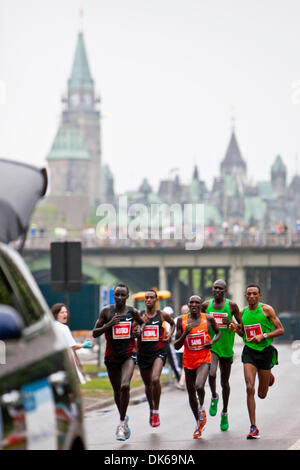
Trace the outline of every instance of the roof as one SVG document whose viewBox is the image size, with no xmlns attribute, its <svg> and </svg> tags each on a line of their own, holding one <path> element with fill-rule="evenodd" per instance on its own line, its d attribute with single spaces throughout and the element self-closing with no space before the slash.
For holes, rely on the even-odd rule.
<svg viewBox="0 0 300 470">
<path fill-rule="evenodd" d="M 221 163 L 221 167 L 222 169 L 228 167 L 237 166 L 241 166 L 245 168 L 246 168 L 246 163 L 243 159 L 237 142 L 234 130 L 233 129 L 231 137 L 225 156 L 222 162 Z"/>
<path fill-rule="evenodd" d="M 226 196 L 229 197 L 233 197 L 237 195 L 238 193 L 238 186 L 237 181 L 235 175 L 230 174 L 226 174 L 224 177 L 224 191 Z"/>
<path fill-rule="evenodd" d="M 47 156 L 47 160 L 75 159 L 82 160 L 90 160 L 90 155 L 84 144 L 82 139 L 76 128 L 69 127 L 65 127 L 61 126 L 58 131 L 53 143 L 51 150 Z"/>
<path fill-rule="evenodd" d="M 277 155 L 277 156 L 272 166 L 271 167 L 271 171 L 282 171 L 286 172 L 286 166 L 284 164 L 280 155 Z"/>
<path fill-rule="evenodd" d="M 259 196 L 256 196 L 252 197 L 245 197 L 244 202 L 245 211 L 244 212 L 244 220 L 247 225 L 249 225 L 252 219 L 253 220 L 254 219 L 258 221 L 262 220 L 264 218 L 267 206 L 266 202 L 262 200 L 263 199 Z"/>
<path fill-rule="evenodd" d="M 68 82 L 69 89 L 87 89 L 91 90 L 94 86 L 94 82 L 91 76 L 84 41 L 83 34 L 81 31 L 78 35 L 77 44 L 74 58 L 73 63 L 71 75 Z"/>
<path fill-rule="evenodd" d="M 258 189 L 259 195 L 262 199 L 266 199 L 270 200 L 276 198 L 276 194 L 274 194 L 271 181 L 260 181 L 256 183 L 256 185 Z"/>
</svg>

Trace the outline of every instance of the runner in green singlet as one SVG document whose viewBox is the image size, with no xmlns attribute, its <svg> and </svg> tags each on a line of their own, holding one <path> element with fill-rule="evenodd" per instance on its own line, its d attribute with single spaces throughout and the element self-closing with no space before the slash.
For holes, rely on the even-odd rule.
<svg viewBox="0 0 300 470">
<path fill-rule="evenodd" d="M 267 395 L 269 386 L 273 385 L 275 379 L 271 372 L 271 368 L 278 363 L 277 357 L 278 357 L 277 351 L 271 344 L 274 338 L 284 334 L 284 329 L 272 306 L 259 302 L 262 296 L 259 286 L 251 284 L 247 287 L 245 296 L 249 305 L 242 310 L 242 317 L 240 325 L 231 323 L 229 328 L 242 336 L 245 344 L 242 354 L 242 361 L 244 365 L 244 374 L 247 392 L 247 404 L 250 421 L 250 431 L 246 439 L 256 439 L 260 437 L 259 431 L 256 426 L 255 403 L 255 379 L 257 374 L 259 383 L 258 390 L 258 397 L 264 399 Z"/>
<path fill-rule="evenodd" d="M 225 298 L 227 289 L 225 280 L 216 280 L 213 285 L 212 294 L 213 292 L 213 298 L 207 301 L 202 304 L 202 311 L 214 317 L 221 333 L 221 338 L 215 343 L 211 349 L 212 355 L 210 372 L 209 373 L 209 383 L 212 395 L 209 412 L 211 416 L 216 416 L 219 397 L 216 391 L 216 378 L 218 363 L 220 368 L 220 375 L 222 391 L 223 405 L 220 427 L 222 431 L 226 431 L 229 427 L 228 416 L 228 406 L 230 391 L 229 381 L 233 359 L 233 349 L 235 333 L 229 330 L 229 325 L 232 321 L 233 315 L 239 324 L 240 322 L 240 313 L 237 304 Z M 209 331 L 211 339 L 215 334 L 211 331 Z"/>
</svg>

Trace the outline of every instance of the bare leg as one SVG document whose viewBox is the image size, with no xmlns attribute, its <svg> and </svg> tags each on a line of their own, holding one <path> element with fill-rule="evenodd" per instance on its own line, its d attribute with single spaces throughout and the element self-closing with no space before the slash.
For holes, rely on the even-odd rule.
<svg viewBox="0 0 300 470">
<path fill-rule="evenodd" d="M 257 370 L 257 368 L 253 365 L 245 362 L 244 367 L 244 375 L 246 384 L 247 394 L 247 404 L 250 421 L 251 426 L 252 425 L 256 425 L 255 410 L 256 407 L 254 395 L 255 395 L 255 381 Z"/>
<path fill-rule="evenodd" d="M 140 369 L 141 376 L 145 385 L 145 392 L 146 396 L 149 406 L 150 410 L 153 410 L 153 393 L 152 374 L 152 367 L 150 368 L 144 369 Z"/>
<path fill-rule="evenodd" d="M 121 383 L 120 392 L 120 420 L 123 421 L 125 420 L 127 410 L 129 402 L 130 394 L 130 383 L 133 373 L 135 365 L 134 360 L 130 358 L 130 359 L 126 360 L 122 367 Z"/>
<path fill-rule="evenodd" d="M 199 413 L 198 401 L 196 393 L 195 380 L 196 382 L 196 374 L 195 370 L 193 370 L 185 369 L 186 385 L 189 399 L 189 403 L 193 414 L 197 423 L 198 419 L 198 411 Z"/>
<path fill-rule="evenodd" d="M 153 400 L 154 410 L 159 410 L 160 399 L 161 393 L 161 389 L 160 378 L 163 366 L 163 363 L 162 359 L 158 357 L 155 360 L 152 367 L 152 384 Z"/>
<path fill-rule="evenodd" d="M 116 370 L 109 370 L 108 368 L 108 374 L 114 393 L 114 399 L 118 409 L 118 410 L 120 414 L 120 397 L 121 377 L 121 371 L 120 369 Z"/>
<path fill-rule="evenodd" d="M 207 363 L 204 363 L 200 364 L 196 371 L 196 378 L 195 385 L 199 400 L 200 406 L 203 406 L 204 402 L 205 392 L 205 385 L 209 372 L 209 364 Z"/>
<path fill-rule="evenodd" d="M 228 361 L 224 361 L 220 360 L 220 364 L 221 384 L 222 389 L 223 407 L 223 413 L 227 413 L 228 403 L 229 402 L 230 390 L 229 379 L 231 371 L 231 363 Z"/>
<path fill-rule="evenodd" d="M 259 384 L 258 390 L 258 394 L 259 398 L 264 399 L 267 395 L 269 387 L 270 376 L 271 374 L 271 370 L 258 370 Z"/>
<path fill-rule="evenodd" d="M 211 365 L 209 373 L 209 384 L 213 398 L 215 398 L 217 397 L 216 386 L 216 378 L 217 370 L 219 359 L 217 355 L 213 352 L 211 352 Z"/>
</svg>

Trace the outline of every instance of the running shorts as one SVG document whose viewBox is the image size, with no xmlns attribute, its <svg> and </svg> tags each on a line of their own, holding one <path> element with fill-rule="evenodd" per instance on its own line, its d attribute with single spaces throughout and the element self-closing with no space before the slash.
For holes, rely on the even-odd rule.
<svg viewBox="0 0 300 470">
<path fill-rule="evenodd" d="M 154 362 L 158 357 L 162 359 L 163 363 L 163 365 L 165 365 L 167 357 L 167 353 L 164 351 L 157 351 L 156 354 L 147 355 L 143 355 L 138 353 L 137 358 L 138 365 L 140 369 L 144 369 L 151 368 Z"/>
<path fill-rule="evenodd" d="M 104 359 L 104 363 L 108 370 L 116 370 L 121 369 L 124 363 L 129 359 L 133 359 L 135 364 L 137 363 L 137 357 L 136 353 L 132 353 L 131 355 L 126 357 L 118 358 L 116 360 L 112 361 L 105 357 Z"/>
<path fill-rule="evenodd" d="M 278 352 L 275 347 L 271 345 L 267 347 L 261 351 L 251 348 L 245 345 L 243 350 L 241 359 L 244 364 L 248 363 L 252 364 L 259 370 L 268 370 L 278 364 Z"/>
<path fill-rule="evenodd" d="M 220 361 L 224 362 L 228 362 L 232 364 L 233 362 L 233 356 L 228 357 L 220 356 L 215 352 L 213 351 L 211 351 L 211 353 L 216 355 Z"/>
</svg>

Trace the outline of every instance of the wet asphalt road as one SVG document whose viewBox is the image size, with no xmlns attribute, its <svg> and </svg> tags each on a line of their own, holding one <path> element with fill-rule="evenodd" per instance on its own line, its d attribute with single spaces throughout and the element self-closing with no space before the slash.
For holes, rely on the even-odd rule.
<svg viewBox="0 0 300 470">
<path fill-rule="evenodd" d="M 235 346 L 235 358 L 230 379 L 231 391 L 229 407 L 229 430 L 225 432 L 219 431 L 221 406 L 219 401 L 218 414 L 214 417 L 209 416 L 208 411 L 210 400 L 210 391 L 207 384 L 206 389 L 205 405 L 208 417 L 207 424 L 201 439 L 193 440 L 192 437 L 195 425 L 193 416 L 188 403 L 187 392 L 178 390 L 173 386 L 166 388 L 162 394 L 160 408 L 161 427 L 151 428 L 148 423 L 149 414 L 147 401 L 128 407 L 129 422 L 132 434 L 128 441 L 122 442 L 115 440 L 115 432 L 119 419 L 115 405 L 110 406 L 105 409 L 88 412 L 85 416 L 85 424 L 88 449 L 95 450 L 113 451 L 120 450 L 126 451 L 141 450 L 187 450 L 191 451 L 202 450 L 287 450 L 293 445 L 300 448 L 296 443 L 300 437 L 300 351 L 293 363 L 292 356 L 295 352 L 289 344 L 275 344 L 279 352 L 279 365 L 274 367 L 273 371 L 276 379 L 275 383 L 264 400 L 259 399 L 256 394 L 256 407 L 257 425 L 260 431 L 261 438 L 257 440 L 246 440 L 246 435 L 249 430 L 249 421 L 246 403 L 246 395 L 242 364 L 240 360 L 242 345 Z M 218 392 L 221 393 L 218 374 Z"/>
</svg>

